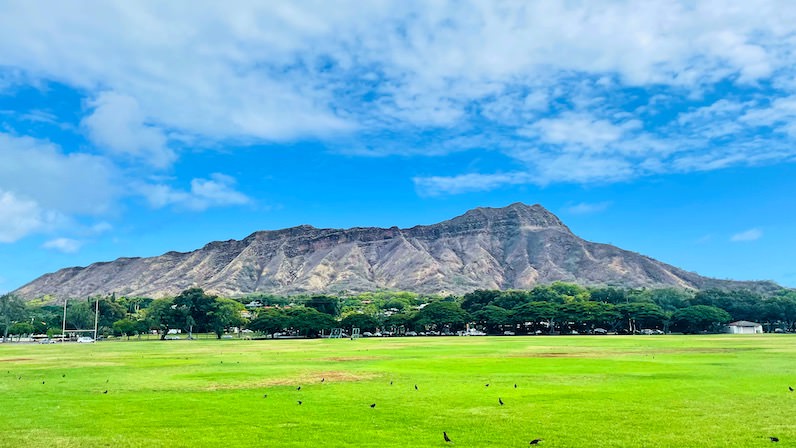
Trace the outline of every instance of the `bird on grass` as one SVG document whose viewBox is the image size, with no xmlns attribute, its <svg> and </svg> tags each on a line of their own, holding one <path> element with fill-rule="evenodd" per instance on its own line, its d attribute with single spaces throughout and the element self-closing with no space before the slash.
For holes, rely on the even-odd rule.
<svg viewBox="0 0 796 448">
<path fill-rule="evenodd" d="M 390 384 L 391 385 L 393 385 L 393 381 L 391 379 Z"/>
<path fill-rule="evenodd" d="M 42 381 L 42 384 L 45 384 L 45 381 Z"/>
<path fill-rule="evenodd" d="M 788 386 L 788 388 L 790 392 L 794 392 L 794 388 L 792 386 Z"/>
<path fill-rule="evenodd" d="M 374 403 L 370 405 L 371 408 L 375 408 L 376 404 L 377 403 Z"/>
<path fill-rule="evenodd" d="M 108 390 L 106 390 L 102 393 L 105 394 L 109 393 L 108 392 Z"/>
<path fill-rule="evenodd" d="M 321 383 L 324 383 L 325 382 L 325 378 L 326 377 L 322 378 Z"/>
<path fill-rule="evenodd" d="M 452 440 L 450 439 L 445 431 L 443 431 L 443 435 L 445 442 L 452 442 Z"/>
<path fill-rule="evenodd" d="M 302 403 L 302 401 L 300 400 L 296 402 L 299 404 L 297 405 L 301 405 Z"/>
<path fill-rule="evenodd" d="M 770 441 L 773 442 L 779 442 L 779 438 L 777 437 L 769 437 Z"/>
<path fill-rule="evenodd" d="M 416 390 L 418 390 L 418 387 L 415 383 L 414 388 Z"/>
<path fill-rule="evenodd" d="M 298 386 L 296 390 L 299 391 L 301 390 L 301 386 Z"/>
<path fill-rule="evenodd" d="M 504 404 L 504 403 L 500 397 L 499 398 L 498 400 L 500 405 L 503 406 Z"/>
<path fill-rule="evenodd" d="M 265 394 L 264 393 L 263 398 L 267 398 L 268 396 L 269 395 Z"/>
<path fill-rule="evenodd" d="M 62 374 L 62 378 L 65 378 L 66 375 L 64 374 Z"/>
<path fill-rule="evenodd" d="M 532 445 L 536 445 L 540 443 L 544 439 L 538 438 L 529 442 L 531 446 Z"/>
<path fill-rule="evenodd" d="M 517 388 L 517 384 L 514 384 L 514 388 L 516 389 Z"/>
<path fill-rule="evenodd" d="M 485 383 L 485 387 L 489 387 L 490 384 L 488 382 L 486 385 Z"/>
</svg>

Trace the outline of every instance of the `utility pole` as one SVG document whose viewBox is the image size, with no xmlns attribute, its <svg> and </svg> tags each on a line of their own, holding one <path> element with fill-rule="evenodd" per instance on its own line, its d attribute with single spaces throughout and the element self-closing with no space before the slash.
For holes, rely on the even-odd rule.
<svg viewBox="0 0 796 448">
<path fill-rule="evenodd" d="M 64 307 L 62 325 L 61 342 L 64 342 L 65 334 L 66 315 L 67 309 L 67 305 L 68 299 L 64 297 Z"/>
<path fill-rule="evenodd" d="M 99 298 L 97 298 L 96 303 L 95 314 L 94 335 L 94 340 L 97 341 L 98 331 L 98 316 L 99 302 Z"/>
</svg>

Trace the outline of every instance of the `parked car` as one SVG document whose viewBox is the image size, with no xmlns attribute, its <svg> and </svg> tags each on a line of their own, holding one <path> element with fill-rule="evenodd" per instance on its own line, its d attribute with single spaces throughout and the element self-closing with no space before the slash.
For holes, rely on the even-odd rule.
<svg viewBox="0 0 796 448">
<path fill-rule="evenodd" d="M 78 337 L 77 342 L 80 343 L 94 343 L 95 341 L 93 338 L 89 337 Z"/>
<path fill-rule="evenodd" d="M 503 335 L 510 336 L 514 336 L 516 333 L 513 331 L 508 331 L 508 330 L 503 332 Z"/>
<path fill-rule="evenodd" d="M 179 340 L 182 339 L 178 336 L 167 336 L 163 339 L 166 340 Z"/>
<path fill-rule="evenodd" d="M 41 344 L 54 344 L 57 342 L 56 340 L 47 338 L 48 339 L 43 339 L 38 342 Z"/>
<path fill-rule="evenodd" d="M 608 331 L 606 329 L 602 328 L 596 328 L 593 330 L 593 334 L 599 335 L 603 335 L 608 334 Z"/>
</svg>

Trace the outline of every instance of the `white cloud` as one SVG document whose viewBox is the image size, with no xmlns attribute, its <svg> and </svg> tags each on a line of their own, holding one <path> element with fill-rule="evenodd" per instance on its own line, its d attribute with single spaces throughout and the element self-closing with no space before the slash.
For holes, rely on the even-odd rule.
<svg viewBox="0 0 796 448">
<path fill-rule="evenodd" d="M 60 218 L 56 213 L 44 210 L 34 201 L 18 197 L 14 193 L 0 189 L 0 234 L 0 243 L 12 243 L 32 233 L 44 230 L 53 226 Z"/>
<path fill-rule="evenodd" d="M 216 173 L 211 175 L 209 179 L 196 178 L 191 181 L 189 191 L 178 190 L 164 184 L 149 184 L 140 186 L 139 189 L 153 207 L 158 208 L 168 206 L 195 211 L 202 211 L 212 207 L 243 205 L 250 203 L 251 199 L 246 195 L 235 190 L 235 179 L 224 174 Z"/>
<path fill-rule="evenodd" d="M 157 127 L 146 124 L 147 118 L 143 114 L 135 98 L 113 92 L 101 92 L 97 98 L 90 102 L 93 112 L 82 121 L 82 125 L 87 129 L 90 139 L 100 148 L 112 154 L 126 156 L 138 159 L 157 168 L 163 168 L 169 166 L 176 158 L 176 154 L 167 146 L 167 138 L 163 130 Z"/>
<path fill-rule="evenodd" d="M 0 132 L 0 190 L 10 191 L 21 197 L 28 198 L 38 204 L 42 209 L 54 211 L 66 215 L 74 214 L 95 215 L 107 212 L 120 192 L 115 180 L 119 175 L 114 165 L 104 158 L 84 153 L 66 153 L 58 146 L 46 141 L 25 137 L 18 137 Z"/>
<path fill-rule="evenodd" d="M 605 201 L 606 202 L 591 203 L 587 203 L 583 202 L 571 205 L 564 207 L 564 211 L 570 214 L 579 215 L 583 215 L 596 213 L 601 212 L 607 209 L 611 204 L 611 202 Z"/>
<path fill-rule="evenodd" d="M 50 249 L 58 251 L 65 253 L 74 253 L 78 251 L 81 247 L 83 243 L 80 241 L 68 238 L 61 237 L 47 241 L 42 246 L 43 248 Z"/>
<path fill-rule="evenodd" d="M 763 232 L 760 229 L 754 228 L 741 232 L 737 233 L 731 236 L 730 241 L 735 242 L 747 242 L 754 241 L 759 239 L 763 236 Z"/>
<path fill-rule="evenodd" d="M 443 176 L 417 177 L 413 179 L 418 193 L 425 196 L 435 196 L 443 194 L 458 194 L 467 192 L 491 190 L 506 185 L 520 184 L 528 182 L 528 176 L 524 173 L 486 174 L 473 173 L 447 177 Z"/>
<path fill-rule="evenodd" d="M 161 168 L 171 165 L 187 142 L 208 146 L 321 138 L 333 146 L 361 139 L 369 143 L 350 146 L 349 154 L 441 154 L 457 150 L 450 145 L 403 150 L 401 136 L 419 140 L 430 132 L 444 132 L 441 138 L 455 138 L 485 129 L 501 136 L 489 149 L 500 151 L 524 165 L 515 174 L 485 173 L 415 179 L 420 191 L 461 192 L 518 183 L 611 182 L 660 172 L 677 172 L 792 160 L 796 151 L 794 113 L 788 102 L 796 93 L 796 4 L 774 0 L 725 4 L 711 1 L 581 2 L 532 2 L 470 1 L 406 2 L 238 1 L 232 6 L 204 1 L 81 1 L 49 4 L 45 15 L 37 2 L 11 1 L 0 3 L 0 87 L 53 80 L 85 93 L 89 108 L 82 122 L 89 138 L 104 153 Z M 184 204 L 197 194 L 160 185 L 159 202 Z M 694 110 L 667 123 L 661 110 L 686 104 Z M 741 99 L 720 99 L 710 106 L 700 100 L 740 87 Z M 712 139 L 741 138 L 738 145 L 713 145 Z M 759 127 L 769 127 L 778 135 L 751 137 Z M 210 185 L 198 184 L 196 190 L 224 197 Z M 641 106 L 633 97 L 639 93 L 657 99 Z M 228 197 L 198 201 L 198 205 L 242 199 Z M 788 139 L 789 145 L 773 144 L 776 139 Z"/>
</svg>

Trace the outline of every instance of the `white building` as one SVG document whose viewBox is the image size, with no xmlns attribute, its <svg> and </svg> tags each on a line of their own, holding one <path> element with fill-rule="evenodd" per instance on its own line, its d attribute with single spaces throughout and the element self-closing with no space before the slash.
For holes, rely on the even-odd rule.
<svg viewBox="0 0 796 448">
<path fill-rule="evenodd" d="M 731 323 L 727 325 L 726 330 L 727 333 L 736 334 L 752 334 L 763 333 L 763 328 L 761 324 L 753 322 L 747 321 L 737 321 Z"/>
</svg>

